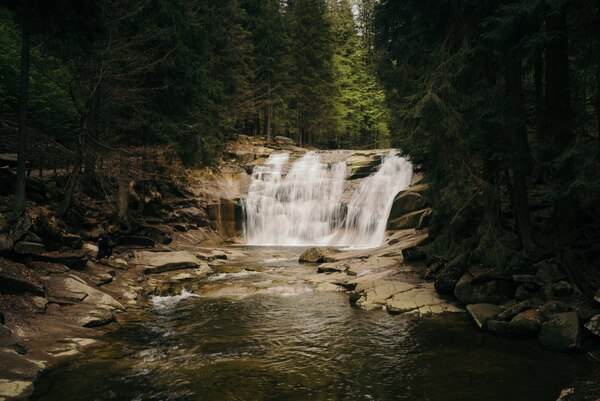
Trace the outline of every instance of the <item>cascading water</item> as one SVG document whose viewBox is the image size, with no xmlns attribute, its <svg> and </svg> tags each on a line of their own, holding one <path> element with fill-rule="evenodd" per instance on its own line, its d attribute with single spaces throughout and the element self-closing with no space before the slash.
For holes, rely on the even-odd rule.
<svg viewBox="0 0 600 401">
<path fill-rule="evenodd" d="M 342 202 L 346 183 L 347 167 L 345 161 L 329 164 L 321 162 L 321 154 L 309 152 L 290 166 L 286 176 L 285 171 L 289 163 L 289 153 L 272 154 L 264 164 L 255 167 L 245 206 L 246 221 L 244 229 L 247 243 L 251 245 L 321 245 L 375 247 L 383 242 L 387 220 L 395 195 L 410 184 L 412 173 L 412 166 L 407 160 L 390 151 L 382 156 L 381 164 L 376 172 L 363 180 L 347 203 Z"/>
</svg>

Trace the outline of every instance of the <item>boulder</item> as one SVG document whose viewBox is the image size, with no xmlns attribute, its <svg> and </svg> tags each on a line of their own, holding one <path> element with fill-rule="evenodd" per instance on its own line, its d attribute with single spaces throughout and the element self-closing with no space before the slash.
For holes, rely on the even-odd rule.
<svg viewBox="0 0 600 401">
<path fill-rule="evenodd" d="M 193 268 L 197 268 L 200 264 L 197 257 L 192 253 L 183 251 L 171 252 L 151 252 L 145 251 L 143 252 L 137 252 L 136 255 L 137 263 L 146 266 L 144 273 L 147 274 L 153 274 L 175 270 Z"/>
<path fill-rule="evenodd" d="M 408 313 L 422 315 L 439 314 L 447 312 L 463 312 L 463 310 L 443 299 L 439 297 L 433 288 L 422 288 L 415 288 L 395 294 L 386 301 L 386 309 L 391 314 L 401 314 Z"/>
<path fill-rule="evenodd" d="M 488 330 L 491 334 L 501 336 L 506 336 L 504 337 L 510 336 L 510 324 L 511 323 L 497 320 L 489 320 L 487 323 Z"/>
<path fill-rule="evenodd" d="M 553 263 L 547 261 L 543 261 L 536 265 L 537 269 L 536 276 L 537 277 L 544 282 L 552 283 L 567 279 L 567 277 L 565 273 L 559 269 L 559 267 Z"/>
<path fill-rule="evenodd" d="M 395 219 L 412 212 L 425 209 L 427 206 L 427 202 L 425 197 L 419 193 L 408 190 L 400 192 L 395 196 L 388 220 L 388 223 Z"/>
<path fill-rule="evenodd" d="M 66 233 L 68 234 L 62 234 L 61 236 L 61 240 L 62 244 L 69 248 L 77 250 L 82 248 L 84 242 L 81 236 L 74 234 L 70 234 Z"/>
<path fill-rule="evenodd" d="M 109 309 L 105 308 L 99 308 L 91 310 L 86 316 L 79 318 L 78 322 L 81 326 L 86 327 L 98 327 L 106 325 L 115 321 L 115 315 L 113 311 Z"/>
<path fill-rule="evenodd" d="M 600 337 L 600 314 L 596 315 L 589 320 L 584 326 L 585 328 L 593 334 Z"/>
<path fill-rule="evenodd" d="M 66 266 L 72 269 L 78 270 L 85 269 L 87 264 L 87 259 L 84 251 L 75 251 L 71 252 L 48 252 L 36 255 L 32 255 L 32 259 L 36 261 L 45 262 L 56 264 L 61 264 Z"/>
<path fill-rule="evenodd" d="M 43 288 L 40 284 L 37 275 L 31 271 L 25 266 L 19 263 L 15 263 L 9 260 L 0 257 L 0 293 L 29 293 L 35 295 L 44 296 L 45 292 Z"/>
<path fill-rule="evenodd" d="M 43 244 L 35 242 L 23 241 L 19 241 L 15 243 L 13 248 L 15 253 L 22 254 L 40 254 L 45 252 L 45 248 Z"/>
<path fill-rule="evenodd" d="M 400 230 L 412 228 L 420 229 L 426 226 L 429 220 L 429 218 L 432 212 L 433 211 L 429 208 L 420 210 L 408 213 L 399 217 L 389 221 L 387 225 L 387 230 Z"/>
<path fill-rule="evenodd" d="M 436 274 L 435 281 L 435 288 L 438 293 L 445 295 L 452 295 L 456 285 L 463 273 L 467 271 L 468 265 L 468 255 L 465 253 L 456 257 L 445 266 L 439 269 Z"/>
<path fill-rule="evenodd" d="M 551 319 L 544 323 L 541 328 L 538 338 L 542 346 L 550 350 L 565 351 L 575 349 L 580 347 L 581 337 L 579 321 L 576 312 L 566 312 L 554 315 Z"/>
<path fill-rule="evenodd" d="M 555 297 L 565 297 L 570 296 L 573 292 L 573 288 L 569 282 L 565 281 L 559 281 L 558 283 L 552 284 L 552 291 Z"/>
<path fill-rule="evenodd" d="M 422 247 L 417 246 L 413 246 L 408 248 L 402 249 L 402 254 L 405 261 L 414 261 L 421 260 L 426 258 L 426 255 Z M 392 245 L 391 241 L 389 245 Z"/>
<path fill-rule="evenodd" d="M 320 263 L 324 262 L 326 257 L 339 252 L 339 250 L 332 248 L 318 247 L 310 248 L 305 251 L 300 255 L 299 260 L 300 263 Z"/>
<path fill-rule="evenodd" d="M 120 238 L 119 244 L 124 245 L 136 246 L 143 247 L 155 247 L 155 241 L 149 237 L 138 235 L 128 235 Z"/>
<path fill-rule="evenodd" d="M 467 305 L 466 308 L 470 316 L 478 327 L 483 330 L 487 330 L 487 325 L 488 321 L 495 319 L 499 315 L 502 310 L 499 306 L 491 304 L 483 303 L 481 304 L 475 304 Z"/>
<path fill-rule="evenodd" d="M 290 138 L 283 136 L 275 136 L 275 141 L 279 144 L 293 146 L 295 142 L 292 138 Z"/>
<path fill-rule="evenodd" d="M 544 303 L 539 309 L 540 313 L 543 315 L 546 320 L 550 320 L 553 315 L 572 311 L 571 307 L 564 303 L 559 301 L 554 300 Z"/>
<path fill-rule="evenodd" d="M 526 310 L 531 308 L 532 303 L 528 301 L 524 301 L 515 304 L 504 311 L 497 316 L 497 320 L 508 321 L 512 320 L 515 316 Z"/>
<path fill-rule="evenodd" d="M 510 335 L 516 337 L 535 337 L 538 333 L 542 325 L 545 321 L 541 313 L 533 309 L 529 309 L 518 314 L 510 321 Z"/>
<path fill-rule="evenodd" d="M 455 286 L 454 293 L 455 297 L 462 303 L 466 305 L 471 304 L 483 303 L 500 304 L 514 298 L 516 288 L 513 282 L 506 280 L 493 280 L 488 282 L 473 284 L 471 274 L 465 274 L 460 279 Z"/>
<path fill-rule="evenodd" d="M 7 219 L 5 215 L 0 214 L 0 252 L 7 251 L 11 249 L 16 241 L 23 237 L 29 230 L 32 224 L 30 219 L 26 216 L 11 221 Z"/>
</svg>

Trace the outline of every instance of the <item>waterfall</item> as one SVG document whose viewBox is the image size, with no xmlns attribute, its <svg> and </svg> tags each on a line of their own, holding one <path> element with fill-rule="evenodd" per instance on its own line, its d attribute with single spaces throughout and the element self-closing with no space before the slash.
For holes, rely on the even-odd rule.
<svg viewBox="0 0 600 401">
<path fill-rule="evenodd" d="M 244 207 L 246 218 L 244 228 L 247 245 L 286 245 L 290 246 L 317 245 L 373 247 L 381 245 L 384 238 L 387 218 L 390 212 L 395 195 L 410 184 L 412 173 L 412 165 L 393 150 L 382 155 L 382 161 L 377 171 L 363 180 L 347 202 L 342 201 L 348 186 L 347 173 L 348 168 L 345 161 L 327 163 L 323 162 L 319 153 L 309 152 L 291 164 L 290 155 L 286 153 L 273 154 L 261 165 L 255 167 Z"/>
</svg>

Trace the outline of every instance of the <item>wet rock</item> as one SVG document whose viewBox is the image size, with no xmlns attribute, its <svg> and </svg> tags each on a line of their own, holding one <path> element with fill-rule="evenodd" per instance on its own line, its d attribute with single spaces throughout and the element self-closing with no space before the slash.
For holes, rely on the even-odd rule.
<svg viewBox="0 0 600 401">
<path fill-rule="evenodd" d="M 4 214 L 0 214 L 0 252 L 7 251 L 13 247 L 14 243 L 25 235 L 32 225 L 31 220 L 26 216 L 9 221 Z"/>
<path fill-rule="evenodd" d="M 204 209 L 196 207 L 188 207 L 177 210 L 177 214 L 182 218 L 188 223 L 192 223 L 200 227 L 209 227 L 209 221 L 207 211 Z"/>
<path fill-rule="evenodd" d="M 510 336 L 510 324 L 511 323 L 502 321 L 496 320 L 489 320 L 487 323 L 488 330 L 491 334 L 501 336 L 507 337 Z"/>
<path fill-rule="evenodd" d="M 144 271 L 145 274 L 154 274 L 167 271 L 191 268 L 196 268 L 200 265 L 197 257 L 192 253 L 183 251 L 173 252 L 152 252 L 144 251 L 135 253 L 138 264 L 147 266 Z"/>
<path fill-rule="evenodd" d="M 402 254 L 405 261 L 415 261 L 425 259 L 426 255 L 422 248 L 418 246 L 411 246 L 413 247 L 406 248 L 402 250 Z M 390 245 L 394 245 L 391 242 L 390 243 Z"/>
<path fill-rule="evenodd" d="M 33 304 L 36 309 L 36 313 L 40 313 L 42 314 L 46 312 L 47 304 L 48 306 L 48 301 L 45 297 L 35 296 L 31 298 L 31 300 Z"/>
<path fill-rule="evenodd" d="M 87 263 L 87 259 L 84 251 L 76 251 L 72 252 L 47 252 L 42 254 L 36 255 L 32 255 L 32 259 L 36 261 L 45 262 L 64 265 L 72 269 L 77 270 L 81 270 L 86 268 Z"/>
<path fill-rule="evenodd" d="M 600 314 L 592 317 L 584 326 L 585 328 L 593 334 L 600 337 Z"/>
<path fill-rule="evenodd" d="M 97 277 L 96 286 L 101 286 L 112 282 L 113 280 L 113 276 L 107 273 L 102 273 L 95 276 Z"/>
<path fill-rule="evenodd" d="M 84 244 L 83 240 L 80 235 L 72 234 L 62 234 L 61 237 L 61 243 L 69 248 L 77 250 L 82 248 L 83 244 Z"/>
<path fill-rule="evenodd" d="M 515 293 L 515 299 L 518 301 L 523 301 L 528 300 L 535 296 L 535 292 L 532 292 L 528 290 L 523 286 L 522 285 L 517 288 L 517 289 Z"/>
<path fill-rule="evenodd" d="M 419 193 L 408 190 L 400 192 L 395 196 L 388 220 L 388 223 L 400 217 L 412 212 L 425 209 L 427 206 L 427 201 L 425 197 Z"/>
<path fill-rule="evenodd" d="M 278 136 L 280 135 L 274 137 L 275 140 L 278 144 L 285 145 L 293 146 L 295 142 L 294 141 L 292 138 L 290 138 L 283 136 Z"/>
<path fill-rule="evenodd" d="M 408 291 L 415 288 L 415 286 L 404 282 L 391 280 L 368 282 L 356 284 L 355 292 L 362 295 L 356 304 L 366 309 L 381 308 L 393 295 Z"/>
<path fill-rule="evenodd" d="M 483 283 L 472 284 L 472 276 L 469 274 L 464 274 L 455 286 L 454 294 L 457 299 L 462 303 L 466 305 L 471 304 L 483 303 L 500 304 L 514 298 L 516 288 L 513 282 L 505 280 L 495 280 Z"/>
<path fill-rule="evenodd" d="M 573 288 L 570 283 L 569 283 L 565 281 L 559 281 L 558 283 L 552 284 L 552 291 L 554 296 L 559 297 L 565 297 L 570 296 L 573 292 Z"/>
<path fill-rule="evenodd" d="M 315 248 L 310 248 L 305 251 L 300 255 L 299 260 L 300 263 L 320 263 L 324 262 L 326 257 L 339 252 L 340 251 L 334 248 L 317 247 Z"/>
<path fill-rule="evenodd" d="M 25 241 L 19 241 L 14 244 L 14 251 L 19 254 L 40 254 L 45 252 L 45 246 L 41 243 Z"/>
<path fill-rule="evenodd" d="M 454 293 L 455 287 L 461 276 L 467 271 L 468 265 L 468 255 L 465 253 L 458 256 L 447 264 L 447 265 L 439 269 L 436 275 L 435 282 L 435 288 L 438 293 L 445 295 L 451 295 Z"/>
<path fill-rule="evenodd" d="M 544 316 L 545 319 L 550 320 L 553 315 L 561 313 L 569 312 L 571 311 L 571 307 L 564 303 L 559 301 L 553 300 L 555 301 L 549 301 L 542 305 L 539 309 L 540 313 Z"/>
<path fill-rule="evenodd" d="M 58 274 L 63 273 L 69 271 L 67 267 L 61 264 L 52 263 L 35 261 L 27 261 L 27 267 L 32 270 L 41 275 L 45 275 Z"/>
<path fill-rule="evenodd" d="M 521 284 L 526 284 L 533 285 L 538 288 L 543 286 L 546 282 L 544 280 L 537 276 L 533 275 L 519 274 L 521 275 L 513 275 L 512 277 L 513 281 L 514 281 Z"/>
<path fill-rule="evenodd" d="M 481 303 L 483 304 L 475 304 L 467 305 L 466 308 L 467 311 L 475 323 L 479 328 L 483 330 L 487 330 L 487 325 L 488 321 L 495 319 L 499 315 L 502 310 L 499 306 L 491 304 Z"/>
<path fill-rule="evenodd" d="M 155 241 L 151 238 L 139 235 L 129 235 L 121 238 L 119 242 L 122 245 L 126 245 L 144 247 L 155 247 Z"/>
<path fill-rule="evenodd" d="M 506 321 L 510 321 L 512 319 L 517 315 L 522 312 L 530 308 L 531 308 L 531 302 L 526 301 L 515 304 L 498 315 L 498 320 Z"/>
<path fill-rule="evenodd" d="M 115 314 L 111 310 L 104 308 L 99 308 L 89 312 L 86 316 L 81 317 L 78 321 L 79 324 L 84 327 L 100 327 L 106 325 L 115 321 Z"/>
<path fill-rule="evenodd" d="M 422 210 L 414 211 L 389 221 L 387 228 L 389 230 L 400 230 L 412 228 L 421 228 L 427 225 L 429 217 L 431 214 L 431 209 L 427 208 Z"/>
<path fill-rule="evenodd" d="M 447 312 L 463 312 L 463 310 L 449 303 L 445 300 L 439 297 L 433 288 L 415 288 L 408 291 L 395 294 L 386 301 L 386 308 L 390 314 L 401 314 L 408 313 L 422 315 L 435 314 L 439 314 Z"/>
<path fill-rule="evenodd" d="M 542 325 L 545 321 L 541 313 L 533 309 L 529 309 L 518 314 L 510 321 L 510 335 L 516 337 L 535 337 L 538 333 Z"/>
<path fill-rule="evenodd" d="M 573 312 L 566 312 L 553 315 L 552 318 L 543 324 L 539 333 L 539 340 L 542 346 L 548 349 L 560 351 L 565 351 L 575 349 L 580 347 L 580 327 L 577 315 Z"/>
<path fill-rule="evenodd" d="M 23 265 L 18 263 L 13 262 L 3 258 L 0 258 L 0 293 L 30 293 L 34 295 L 44 296 L 45 292 L 43 288 L 39 283 L 37 276 Z"/>
<path fill-rule="evenodd" d="M 348 269 L 348 265 L 346 264 L 332 263 L 323 263 L 317 268 L 317 272 L 320 273 L 337 273 L 346 271 Z"/>
<path fill-rule="evenodd" d="M 104 258 L 99 262 L 103 265 L 105 265 L 116 269 L 125 270 L 128 268 L 128 263 L 126 260 L 119 258 L 114 258 L 106 259 L 108 258 Z"/>
<path fill-rule="evenodd" d="M 33 392 L 33 382 L 31 381 L 14 380 L 0 379 L 0 399 L 8 398 L 9 399 L 13 398 L 15 399 L 20 398 L 22 399 Z"/>
<path fill-rule="evenodd" d="M 174 275 L 172 278 L 173 281 L 189 281 L 193 279 L 194 277 L 194 276 L 188 273 L 181 273 Z"/>
</svg>

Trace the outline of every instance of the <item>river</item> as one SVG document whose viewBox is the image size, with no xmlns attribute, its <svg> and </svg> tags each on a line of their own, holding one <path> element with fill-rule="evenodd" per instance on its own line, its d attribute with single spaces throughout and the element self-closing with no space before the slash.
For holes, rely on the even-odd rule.
<svg viewBox="0 0 600 401">
<path fill-rule="evenodd" d="M 535 340 L 518 340 L 495 337 L 478 331 L 464 313 L 427 318 L 391 316 L 384 311 L 366 311 L 351 305 L 345 292 L 319 291 L 304 280 L 316 267 L 296 263 L 298 250 L 266 252 L 276 257 L 219 265 L 215 274 L 195 283 L 186 283 L 186 290 L 176 289 L 177 295 L 153 298 L 147 309 L 129 314 L 119 330 L 107 335 L 105 345 L 50 371 L 38 381 L 33 400 L 199 400 L 223 401 L 246 400 L 348 400 L 517 401 L 556 400 L 561 389 L 591 368 L 579 355 L 547 352 L 541 349 Z"/>
</svg>

